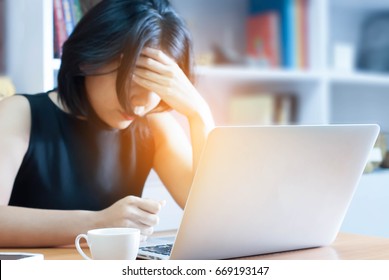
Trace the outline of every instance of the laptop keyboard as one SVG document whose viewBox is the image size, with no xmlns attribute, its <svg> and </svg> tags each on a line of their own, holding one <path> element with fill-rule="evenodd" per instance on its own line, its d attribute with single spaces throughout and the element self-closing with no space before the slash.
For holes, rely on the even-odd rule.
<svg viewBox="0 0 389 280">
<path fill-rule="evenodd" d="M 162 244 L 164 245 L 159 245 L 144 247 L 142 247 L 142 250 L 145 251 L 169 256 L 172 249 L 172 245 L 174 244 Z"/>
</svg>

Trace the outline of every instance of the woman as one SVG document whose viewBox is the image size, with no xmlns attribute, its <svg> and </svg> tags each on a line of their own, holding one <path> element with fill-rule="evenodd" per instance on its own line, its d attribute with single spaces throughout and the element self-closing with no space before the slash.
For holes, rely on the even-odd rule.
<svg viewBox="0 0 389 280">
<path fill-rule="evenodd" d="M 155 170 L 166 187 L 180 206 L 184 207 L 201 150 L 213 125 L 213 120 L 208 106 L 190 82 L 192 71 L 191 39 L 183 21 L 166 0 L 103 0 L 85 15 L 64 45 L 61 66 L 58 77 L 58 89 L 51 92 L 32 95 L 19 95 L 5 99 L 0 104 L 0 214 L 1 233 L 0 246 L 54 246 L 72 243 L 76 235 L 93 228 L 108 227 L 139 227 L 144 236 L 150 235 L 158 221 L 158 214 L 164 202 L 141 198 L 143 186 L 151 168 Z M 172 109 L 185 116 L 189 122 L 191 146 L 181 127 L 168 111 Z"/>
</svg>

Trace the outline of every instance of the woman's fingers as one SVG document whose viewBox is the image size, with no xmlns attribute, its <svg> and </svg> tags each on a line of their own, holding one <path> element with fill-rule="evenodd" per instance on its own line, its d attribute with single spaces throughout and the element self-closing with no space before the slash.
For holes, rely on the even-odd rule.
<svg viewBox="0 0 389 280">
<path fill-rule="evenodd" d="M 180 69 L 174 60 L 172 59 L 163 52 L 157 49 L 145 48 L 141 55 L 138 59 L 136 63 L 137 68 L 146 69 L 170 78 L 173 78 L 177 72 Z"/>
<path fill-rule="evenodd" d="M 136 67 L 139 68 L 143 69 L 147 69 L 154 72 L 162 74 L 168 73 L 168 66 L 152 58 L 143 56 L 140 56 L 136 63 Z"/>
<path fill-rule="evenodd" d="M 135 205 L 140 209 L 152 214 L 157 214 L 161 209 L 161 204 L 159 201 L 151 200 L 153 199 L 142 198 L 134 196 L 129 196 L 128 199 L 127 203 L 130 205 Z"/>
<path fill-rule="evenodd" d="M 167 87 L 172 85 L 172 78 L 155 72 L 150 71 L 145 69 L 138 68 L 134 70 L 134 75 L 147 81 L 148 81 L 152 82 L 161 86 L 165 86 Z"/>
<path fill-rule="evenodd" d="M 143 49 L 142 54 L 144 57 L 148 57 L 154 59 L 154 60 L 166 65 L 172 65 L 176 62 L 162 51 L 161 50 L 148 47 L 147 47 Z"/>
<path fill-rule="evenodd" d="M 159 50 L 150 48 L 145 48 L 137 62 L 132 81 L 142 87 L 156 94 L 173 109 L 186 116 L 191 116 L 200 110 L 202 105 L 204 102 L 202 98 L 185 74 L 175 61 L 163 52 Z"/>
<path fill-rule="evenodd" d="M 159 83 L 152 80 L 142 78 L 142 77 L 135 75 L 133 77 L 133 81 L 137 83 L 139 85 L 159 95 L 161 98 L 162 99 L 166 101 L 166 97 L 173 94 L 173 91 L 171 87 L 169 87 L 159 84 Z"/>
</svg>

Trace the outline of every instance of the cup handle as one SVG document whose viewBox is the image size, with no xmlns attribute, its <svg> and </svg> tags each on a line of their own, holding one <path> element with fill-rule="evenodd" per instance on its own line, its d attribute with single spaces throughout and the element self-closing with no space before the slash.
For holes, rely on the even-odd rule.
<svg viewBox="0 0 389 280">
<path fill-rule="evenodd" d="M 77 250 L 82 257 L 87 260 L 91 260 L 91 258 L 86 255 L 82 249 L 80 245 L 80 239 L 83 238 L 88 242 L 88 239 L 86 234 L 80 234 L 76 237 L 75 241 L 75 245 Z"/>
</svg>

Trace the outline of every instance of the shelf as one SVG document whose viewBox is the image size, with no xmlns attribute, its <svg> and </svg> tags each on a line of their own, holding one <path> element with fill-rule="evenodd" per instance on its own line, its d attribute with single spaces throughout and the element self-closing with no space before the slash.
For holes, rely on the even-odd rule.
<svg viewBox="0 0 389 280">
<path fill-rule="evenodd" d="M 303 71 L 299 70 L 275 70 L 259 69 L 241 66 L 217 66 L 213 67 L 203 66 L 198 66 L 196 69 L 196 73 L 199 77 L 222 78 L 238 80 L 246 80 L 267 81 L 290 82 L 316 82 L 320 80 L 320 74 L 316 72 Z"/>
<path fill-rule="evenodd" d="M 260 70 L 253 68 L 234 66 L 219 66 L 215 67 L 199 66 L 196 69 L 196 73 L 199 77 L 204 76 L 216 78 L 219 77 L 237 79 L 268 81 L 282 81 L 305 82 L 316 82 L 322 78 L 322 75 L 318 72 L 311 72 L 295 70 Z M 389 74 L 382 74 L 360 73 L 355 72 L 347 73 L 335 73 L 329 74 L 329 78 L 332 83 L 341 84 L 359 85 L 378 86 L 389 86 Z M 52 64 L 53 70 L 59 70 L 61 62 L 61 59 L 53 59 Z"/>
<path fill-rule="evenodd" d="M 346 73 L 335 73 L 330 74 L 329 78 L 332 83 L 339 85 L 339 84 L 344 85 L 360 86 L 379 87 L 386 86 L 384 87 L 389 87 L 389 74 L 378 74 L 354 72 Z"/>
<path fill-rule="evenodd" d="M 350 8 L 357 9 L 368 9 L 370 10 L 375 9 L 373 10 L 380 9 L 389 9 L 389 1 L 375 0 L 368 0 L 370 1 L 362 0 L 344 0 L 340 1 L 336 0 L 330 0 L 331 4 L 335 7 L 340 7 L 350 9 Z"/>
</svg>

